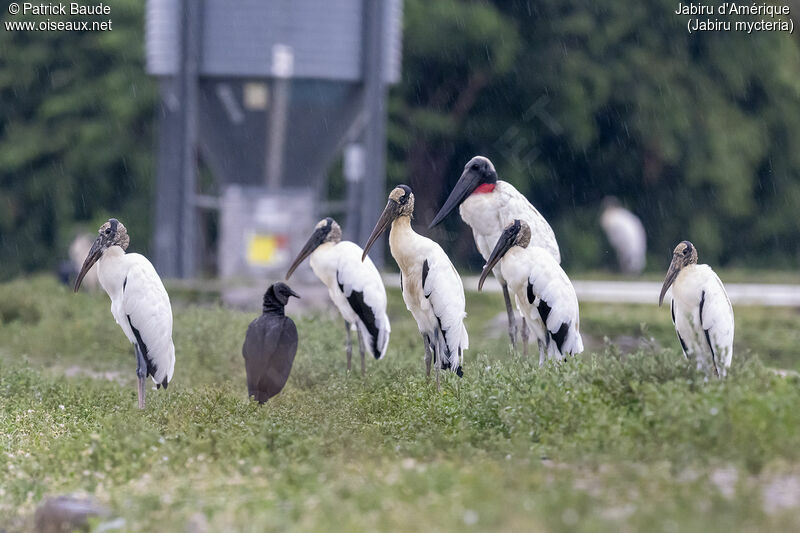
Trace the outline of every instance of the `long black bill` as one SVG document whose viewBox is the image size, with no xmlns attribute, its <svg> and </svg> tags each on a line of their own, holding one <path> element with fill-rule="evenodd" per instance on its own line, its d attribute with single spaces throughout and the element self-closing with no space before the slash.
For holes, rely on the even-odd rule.
<svg viewBox="0 0 800 533">
<path fill-rule="evenodd" d="M 316 248 L 322 244 L 324 236 L 323 235 L 323 227 L 314 231 L 297 256 L 287 272 L 285 279 L 287 282 L 296 269 Z"/>
<path fill-rule="evenodd" d="M 102 240 L 102 236 L 98 236 L 94 242 L 86 258 L 76 279 L 74 287 L 74 292 L 78 292 L 83 279 L 86 274 L 102 255 L 104 248 Z"/>
<path fill-rule="evenodd" d="M 389 200 L 366 243 L 362 256 L 362 263 L 367 256 L 369 250 L 374 243 L 391 224 L 397 217 L 401 206 L 393 200 Z"/>
<path fill-rule="evenodd" d="M 502 258 L 514 244 L 516 233 L 511 227 L 502 233 L 485 266 L 479 279 L 478 290 L 481 291 L 485 280 L 491 272 L 494 267 Z"/>
<path fill-rule="evenodd" d="M 480 178 L 477 173 L 468 169 L 464 171 L 442 207 L 428 227 L 432 228 L 441 222 L 449 213 L 463 202 L 480 184 Z"/>
<path fill-rule="evenodd" d="M 680 262 L 680 258 L 674 257 L 671 263 L 663 284 L 660 294 L 659 299 L 659 306 L 661 306 L 665 295 L 670 286 L 672 285 L 675 280 L 681 269 Z"/>
</svg>

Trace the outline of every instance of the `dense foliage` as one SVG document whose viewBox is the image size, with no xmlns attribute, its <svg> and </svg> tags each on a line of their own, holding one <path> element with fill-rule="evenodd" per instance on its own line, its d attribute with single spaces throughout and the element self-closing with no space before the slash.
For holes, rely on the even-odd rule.
<svg viewBox="0 0 800 533">
<path fill-rule="evenodd" d="M 793 266 L 800 255 L 800 150 L 800 53 L 797 38 L 781 32 L 720 32 L 689 35 L 671 0 L 588 2 L 584 0 L 515 0 L 431 2 L 404 0 L 404 61 L 402 82 L 391 91 L 388 175 L 391 183 L 408 182 L 418 190 L 418 220 L 428 222 L 470 156 L 480 152 L 494 159 L 501 177 L 517 185 L 553 223 L 569 268 L 596 267 L 604 262 L 604 243 L 597 226 L 598 203 L 605 194 L 614 194 L 644 219 L 653 255 L 661 261 L 675 242 L 686 237 L 696 242 L 705 261 L 724 264 Z M 51 265 L 78 222 L 91 227 L 110 211 L 147 229 L 154 162 L 155 83 L 143 73 L 143 1 L 115 0 L 113 32 L 0 32 L 0 278 Z M 476 259 L 466 228 L 453 216 L 445 225 L 461 236 L 447 245 L 460 262 Z M 0 2 L 7 21 L 7 2 Z"/>
<path fill-rule="evenodd" d="M 78 229 L 96 230 L 100 221 L 111 213 L 142 228 L 149 228 L 152 178 L 154 170 L 156 100 L 155 83 L 144 73 L 143 24 L 144 3 L 139 0 L 115 0 L 112 5 L 113 31 L 97 32 L 26 32 L 0 31 L 0 225 L 0 277 L 6 278 L 23 271 L 40 270 L 51 266 L 65 254 L 66 245 Z M 70 16 L 28 17 L 27 20 L 66 20 Z M 7 2 L 0 2 L 4 21 L 10 20 Z M 137 243 L 137 250 L 145 248 L 144 243 Z M 26 20 L 20 14 L 12 20 Z"/>
</svg>

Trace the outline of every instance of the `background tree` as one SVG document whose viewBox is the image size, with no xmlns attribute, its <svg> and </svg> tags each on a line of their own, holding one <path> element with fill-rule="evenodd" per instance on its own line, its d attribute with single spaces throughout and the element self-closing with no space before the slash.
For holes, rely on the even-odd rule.
<svg viewBox="0 0 800 533">
<path fill-rule="evenodd" d="M 26 32 L 0 31 L 0 208 L 0 277 L 7 278 L 20 272 L 52 267 L 66 249 L 66 244 L 79 228 L 96 231 L 100 220 L 112 214 L 124 220 L 127 226 L 137 228 L 133 248 L 139 251 L 146 249 L 150 232 L 150 205 L 155 146 L 154 127 L 156 108 L 155 83 L 144 74 L 143 16 L 145 3 L 138 0 L 116 0 L 113 5 L 113 30 L 104 32 Z M 0 3 L 4 20 L 10 20 L 5 1 Z M 70 18 L 49 16 L 52 21 Z M 12 20 L 26 20 L 21 14 Z M 43 17 L 27 17 L 38 22 Z"/>
</svg>

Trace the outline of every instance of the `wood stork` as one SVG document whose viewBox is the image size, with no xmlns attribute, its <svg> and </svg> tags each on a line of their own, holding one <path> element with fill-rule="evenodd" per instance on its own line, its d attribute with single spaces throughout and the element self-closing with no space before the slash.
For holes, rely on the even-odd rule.
<svg viewBox="0 0 800 533">
<path fill-rule="evenodd" d="M 671 316 L 685 357 L 696 362 L 697 368 L 721 378 L 725 376 L 730 365 L 733 353 L 734 317 L 732 306 L 720 279 L 708 265 L 697 265 L 698 255 L 696 247 L 689 241 L 683 241 L 676 246 L 659 298 L 660 306 L 668 289 L 672 286 Z"/>
<path fill-rule="evenodd" d="M 481 156 L 475 156 L 467 163 L 461 176 L 442 207 L 428 227 L 431 228 L 438 224 L 457 206 L 463 221 L 472 228 L 474 239 L 478 250 L 484 259 L 488 259 L 503 230 L 516 219 L 525 221 L 531 229 L 533 243 L 547 251 L 560 263 L 560 254 L 553 230 L 544 218 L 528 200 L 509 183 L 498 179 L 494 166 L 488 158 Z M 508 330 L 512 346 L 516 349 L 516 322 L 506 280 L 498 270 L 494 272 L 502 288 L 508 319 Z M 527 327 L 523 316 L 522 333 L 523 345 L 527 346 Z"/>
<path fill-rule="evenodd" d="M 425 352 L 426 374 L 430 375 L 431 355 L 433 355 L 438 389 L 440 369 L 448 369 L 462 377 L 463 353 L 468 347 L 468 335 L 463 322 L 465 315 L 465 300 L 463 287 L 460 277 L 442 248 L 435 242 L 416 233 L 411 226 L 414 207 L 414 196 L 409 186 L 401 185 L 391 191 L 387 204 L 369 238 L 362 255 L 364 260 L 369 249 L 390 224 L 390 250 L 401 271 L 401 286 L 404 302 L 416 321 L 424 342 Z"/>
<path fill-rule="evenodd" d="M 288 379 L 298 346 L 297 328 L 291 318 L 285 316 L 284 309 L 290 296 L 300 297 L 284 283 L 279 282 L 270 286 L 264 294 L 262 315 L 250 323 L 242 349 L 247 376 L 247 383 L 249 395 L 262 404 L 282 390 Z"/>
<path fill-rule="evenodd" d="M 501 273 L 516 301 L 518 309 L 530 325 L 537 339 L 540 353 L 539 365 L 543 365 L 546 357 L 562 360 L 565 356 L 583 352 L 583 344 L 579 329 L 579 305 L 574 288 L 565 272 L 547 250 L 537 246 L 531 246 L 531 229 L 525 221 L 515 220 L 504 229 L 490 255 L 479 281 L 479 291 L 487 276 L 499 262 Z"/>
<path fill-rule="evenodd" d="M 634 214 L 623 207 L 615 197 L 605 197 L 603 201 L 600 222 L 609 242 L 615 251 L 620 269 L 624 274 L 640 274 L 646 266 L 646 235 L 644 227 L 640 219 Z"/>
<path fill-rule="evenodd" d="M 130 240 L 125 226 L 116 219 L 112 218 L 102 225 L 77 277 L 74 288 L 77 293 L 86 274 L 96 262 L 98 280 L 111 299 L 111 311 L 117 323 L 134 346 L 137 362 L 138 392 L 138 407 L 143 410 L 145 403 L 145 378 L 150 375 L 158 388 L 162 386 L 166 389 L 173 376 L 175 360 L 175 351 L 172 339 L 172 313 L 169 297 L 154 267 L 144 256 L 134 253 L 126 254 Z"/>
<path fill-rule="evenodd" d="M 391 329 L 386 310 L 387 301 L 385 289 L 380 274 L 368 256 L 362 263 L 363 250 L 355 243 L 348 241 L 342 241 L 342 231 L 338 223 L 331 218 L 327 218 L 320 221 L 286 274 L 287 281 L 295 270 L 305 258 L 310 256 L 310 264 L 314 273 L 328 288 L 329 296 L 345 320 L 346 338 L 347 370 L 351 368 L 352 345 L 351 328 L 356 327 L 361 358 L 361 373 L 365 374 L 365 349 L 377 359 L 381 359 L 386 353 Z"/>
</svg>

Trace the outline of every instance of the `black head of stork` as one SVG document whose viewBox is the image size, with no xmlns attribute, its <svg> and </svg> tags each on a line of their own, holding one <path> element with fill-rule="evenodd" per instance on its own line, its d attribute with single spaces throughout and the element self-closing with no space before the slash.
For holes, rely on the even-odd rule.
<svg viewBox="0 0 800 533">
<path fill-rule="evenodd" d="M 493 164 L 488 158 L 481 156 L 475 156 L 467 163 L 461 176 L 443 206 L 430 224 L 429 229 L 440 223 L 451 211 L 457 207 L 478 188 L 484 186 L 492 189 L 497 182 L 497 174 Z"/>
<path fill-rule="evenodd" d="M 99 260 L 105 250 L 113 246 L 120 246 L 123 250 L 127 250 L 130 240 L 125 226 L 115 218 L 111 218 L 99 228 L 98 234 L 85 260 L 77 277 L 74 287 L 75 293 L 79 290 L 82 280 L 91 267 Z"/>
<path fill-rule="evenodd" d="M 662 305 L 664 297 L 668 289 L 673 283 L 682 269 L 687 266 L 698 262 L 698 255 L 696 247 L 690 241 L 683 241 L 678 244 L 674 250 L 671 262 L 660 293 L 659 300 L 659 306 Z"/>
<path fill-rule="evenodd" d="M 341 241 L 342 237 L 342 231 L 340 226 L 334 219 L 327 217 L 317 223 L 313 232 L 295 259 L 287 272 L 285 279 L 288 281 L 291 276 L 298 266 L 322 244 L 328 242 L 337 243 Z"/>
<path fill-rule="evenodd" d="M 411 188 L 405 185 L 397 185 L 391 192 L 386 206 L 383 211 L 366 244 L 362 256 L 362 261 L 366 258 L 368 251 L 381 234 L 388 228 L 395 219 L 405 216 L 410 218 L 413 217 L 414 205 L 414 196 Z"/>
<path fill-rule="evenodd" d="M 530 244 L 531 238 L 531 231 L 529 226 L 526 222 L 516 219 L 504 229 L 483 270 L 478 285 L 479 291 L 481 290 L 486 278 L 494 267 L 513 246 L 517 246 L 525 248 Z"/>
</svg>

